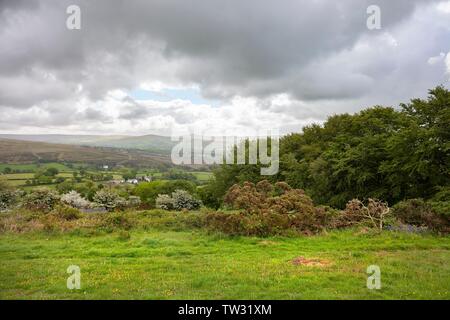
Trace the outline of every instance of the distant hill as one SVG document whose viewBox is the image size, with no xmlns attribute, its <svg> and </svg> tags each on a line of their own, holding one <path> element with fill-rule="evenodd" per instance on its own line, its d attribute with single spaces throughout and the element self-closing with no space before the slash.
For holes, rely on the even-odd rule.
<svg viewBox="0 0 450 320">
<path fill-rule="evenodd" d="M 27 141 L 41 142 L 63 144 L 87 146 L 108 147 L 114 148 L 133 149 L 143 150 L 164 155 L 169 155 L 173 146 L 177 143 L 171 141 L 170 137 L 154 135 L 135 136 L 113 135 L 104 136 L 102 135 L 60 135 L 56 134 L 44 135 L 27 135 L 5 134 L 0 134 L 0 139 L 9 139 Z"/>
<path fill-rule="evenodd" d="M 0 138 L 0 163 L 32 163 L 37 161 L 48 162 L 52 161 L 59 162 L 71 162 L 95 164 L 122 165 L 126 166 L 165 167 L 171 165 L 170 158 L 167 156 L 140 150 L 135 150 L 117 149 L 105 147 L 92 147 L 30 141 L 25 141 L 5 139 Z"/>
</svg>

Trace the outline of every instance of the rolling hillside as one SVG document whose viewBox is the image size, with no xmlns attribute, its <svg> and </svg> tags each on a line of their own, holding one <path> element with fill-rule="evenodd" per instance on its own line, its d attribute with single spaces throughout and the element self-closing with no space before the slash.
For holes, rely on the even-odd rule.
<svg viewBox="0 0 450 320">
<path fill-rule="evenodd" d="M 47 135 L 26 135 L 4 134 L 0 134 L 0 139 L 9 139 L 25 141 L 41 142 L 63 144 L 87 146 L 106 147 L 114 148 L 131 149 L 143 150 L 164 155 L 168 155 L 175 143 L 171 141 L 170 137 L 167 137 L 155 135 L 133 136 L 113 135 L 106 136 L 102 135 L 55 135 L 51 134 Z"/>
<path fill-rule="evenodd" d="M 103 147 L 93 147 L 69 145 L 30 141 L 24 141 L 5 139 L 0 139 L 0 163 L 30 163 L 38 161 L 47 162 L 51 161 L 58 162 L 66 161 L 67 162 L 80 162 L 92 164 L 127 165 L 153 167 L 167 166 L 170 165 L 170 158 L 166 156 L 139 150 L 116 149 Z"/>
</svg>

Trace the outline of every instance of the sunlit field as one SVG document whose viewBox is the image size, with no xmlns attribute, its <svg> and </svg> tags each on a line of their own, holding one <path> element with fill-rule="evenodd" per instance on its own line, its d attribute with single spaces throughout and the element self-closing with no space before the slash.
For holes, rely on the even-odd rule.
<svg viewBox="0 0 450 320">
<path fill-rule="evenodd" d="M 207 233 L 197 229 L 175 230 L 180 228 L 151 228 L 133 230 L 126 232 L 118 230 L 94 231 L 79 229 L 64 233 L 58 232 L 5 233 L 0 235 L 0 299 L 7 299 L 450 299 L 450 237 L 389 232 L 377 233 L 355 230 L 337 231 L 310 237 L 271 237 L 267 238 L 247 237 L 233 237 Z M 365 271 L 369 265 L 378 265 L 381 270 L 381 290 L 369 290 L 366 285 L 368 275 Z M 65 284 L 70 275 L 66 271 L 69 265 L 78 265 L 81 271 L 81 290 L 69 290 Z"/>
</svg>

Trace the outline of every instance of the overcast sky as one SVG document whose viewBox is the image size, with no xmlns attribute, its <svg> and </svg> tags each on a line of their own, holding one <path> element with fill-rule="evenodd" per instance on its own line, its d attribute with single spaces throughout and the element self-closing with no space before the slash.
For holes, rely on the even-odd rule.
<svg viewBox="0 0 450 320">
<path fill-rule="evenodd" d="M 429 89 L 441 84 L 450 87 L 450 1 L 416 0 L 279 0 L 275 1 L 247 0 L 115 0 L 78 1 L 28 0 L 0 0 L 0 133 L 127 134 L 170 134 L 172 128 L 213 129 L 245 134 L 246 129 L 267 129 L 278 128 L 283 132 L 298 132 L 307 123 L 320 122 L 335 113 L 354 112 L 375 105 L 397 106 L 413 97 L 425 97 Z M 81 30 L 69 30 L 66 26 L 66 7 L 76 3 L 81 9 Z M 381 30 L 369 30 L 366 25 L 367 7 L 376 3 L 381 9 Z"/>
</svg>

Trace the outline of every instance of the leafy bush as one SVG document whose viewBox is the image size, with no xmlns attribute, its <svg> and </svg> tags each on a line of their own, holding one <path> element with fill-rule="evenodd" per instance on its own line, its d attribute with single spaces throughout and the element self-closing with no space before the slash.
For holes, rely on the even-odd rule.
<svg viewBox="0 0 450 320">
<path fill-rule="evenodd" d="M 69 180 L 64 180 L 56 185 L 56 189 L 60 194 L 64 194 L 69 192 L 74 189 L 75 184 L 74 183 L 73 181 Z"/>
<path fill-rule="evenodd" d="M 125 207 L 126 203 L 125 199 L 124 199 L 114 192 L 102 189 L 96 192 L 93 198 L 93 201 L 100 206 L 104 207 L 105 208 L 109 211 L 113 211 L 116 209 L 121 209 Z"/>
<path fill-rule="evenodd" d="M 48 212 L 52 210 L 57 203 L 59 203 L 60 199 L 59 195 L 55 191 L 48 189 L 42 188 L 44 189 L 38 189 L 27 195 L 24 200 L 23 205 L 26 209 L 37 211 Z"/>
<path fill-rule="evenodd" d="M 209 184 L 205 186 L 201 186 L 197 188 L 197 193 L 202 202 L 206 207 L 214 209 L 219 209 L 221 204 L 220 199 L 219 200 L 211 189 Z"/>
<path fill-rule="evenodd" d="M 61 202 L 62 202 L 72 207 L 80 209 L 86 209 L 91 208 L 92 204 L 81 196 L 77 191 L 72 190 L 68 193 L 64 194 L 61 198 Z"/>
<path fill-rule="evenodd" d="M 172 181 L 155 181 L 143 183 L 137 185 L 133 192 L 135 196 L 139 196 L 142 202 L 151 206 L 155 206 L 156 200 L 159 194 L 170 194 L 176 190 L 184 190 L 190 193 L 190 194 L 194 194 L 196 190 L 196 185 L 190 181 L 180 180 L 174 180 Z"/>
<path fill-rule="evenodd" d="M 439 214 L 434 210 L 432 205 L 428 203 L 421 199 L 408 199 L 410 200 L 403 201 L 397 204 L 393 207 L 394 215 L 403 223 L 412 225 L 417 226 L 426 226 L 429 230 L 446 233 L 450 232 L 450 221 L 448 216 L 444 216 Z"/>
<path fill-rule="evenodd" d="M 432 207 L 435 212 L 443 218 L 448 220 L 449 218 L 450 220 L 450 187 L 440 187 L 439 190 L 428 202 Z"/>
</svg>

